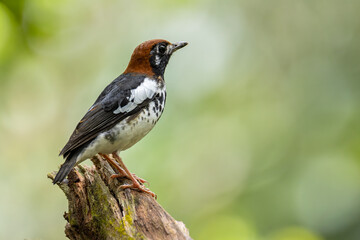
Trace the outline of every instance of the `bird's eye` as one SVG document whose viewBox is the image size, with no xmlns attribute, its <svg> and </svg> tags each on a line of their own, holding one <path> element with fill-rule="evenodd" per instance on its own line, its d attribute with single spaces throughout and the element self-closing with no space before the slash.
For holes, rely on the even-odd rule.
<svg viewBox="0 0 360 240">
<path fill-rule="evenodd" d="M 158 49 L 159 53 L 164 54 L 166 50 L 166 46 L 164 45 L 159 45 Z"/>
</svg>

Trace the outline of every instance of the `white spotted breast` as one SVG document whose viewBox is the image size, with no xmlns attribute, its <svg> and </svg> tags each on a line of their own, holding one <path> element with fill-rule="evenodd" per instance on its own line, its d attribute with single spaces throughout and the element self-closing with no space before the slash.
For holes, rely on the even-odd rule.
<svg viewBox="0 0 360 240">
<path fill-rule="evenodd" d="M 164 87 L 155 93 L 155 96 L 152 101 L 137 114 L 128 117 L 120 122 L 112 129 L 105 133 L 104 137 L 108 140 L 110 144 L 107 144 L 111 149 L 107 151 L 120 151 L 128 149 L 144 137 L 155 125 L 161 116 L 164 109 L 166 98 L 166 92 Z"/>
<path fill-rule="evenodd" d="M 121 121 L 109 130 L 98 135 L 90 144 L 83 156 L 83 157 L 92 156 L 98 153 L 108 154 L 117 151 L 122 151 L 128 149 L 144 137 L 154 126 L 162 115 L 166 100 L 166 88 L 164 84 L 160 84 L 153 80 L 146 80 L 136 88 L 131 90 L 131 94 L 128 98 L 128 103 L 124 106 L 120 106 L 113 112 L 128 112 L 134 109 L 137 105 L 142 103 L 147 98 L 153 99 L 144 108 L 137 113 L 126 118 Z"/>
</svg>

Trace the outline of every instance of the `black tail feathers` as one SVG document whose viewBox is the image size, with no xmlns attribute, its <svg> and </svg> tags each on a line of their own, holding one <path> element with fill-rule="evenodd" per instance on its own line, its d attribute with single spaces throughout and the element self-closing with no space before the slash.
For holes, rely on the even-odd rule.
<svg viewBox="0 0 360 240">
<path fill-rule="evenodd" d="M 75 151 L 74 153 L 70 153 L 67 157 L 65 161 L 60 168 L 53 181 L 53 184 L 55 184 L 64 180 L 71 170 L 75 165 L 77 161 L 76 161 L 78 156 L 81 151 Z"/>
</svg>

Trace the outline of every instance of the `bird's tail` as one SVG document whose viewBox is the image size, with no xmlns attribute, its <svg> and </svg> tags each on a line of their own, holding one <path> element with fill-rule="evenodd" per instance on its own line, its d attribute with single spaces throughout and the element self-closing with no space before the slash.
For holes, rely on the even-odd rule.
<svg viewBox="0 0 360 240">
<path fill-rule="evenodd" d="M 72 153 L 71 153 L 67 156 L 65 161 L 60 168 L 53 181 L 53 184 L 55 184 L 59 182 L 62 182 L 69 173 L 71 170 L 75 165 L 76 164 L 78 155 L 82 152 L 80 151 L 79 150 Z"/>
</svg>

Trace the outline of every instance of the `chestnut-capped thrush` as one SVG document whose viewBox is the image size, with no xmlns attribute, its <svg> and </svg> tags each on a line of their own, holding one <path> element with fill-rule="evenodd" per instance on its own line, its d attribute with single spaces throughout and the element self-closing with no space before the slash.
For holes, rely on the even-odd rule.
<svg viewBox="0 0 360 240">
<path fill-rule="evenodd" d="M 136 47 L 132 55 L 126 70 L 106 87 L 78 124 L 60 154 L 66 159 L 60 168 L 53 181 L 54 184 L 63 181 L 74 166 L 87 159 L 99 155 L 106 160 L 120 172 L 111 177 L 127 177 L 132 181 L 132 185 L 123 185 L 122 188 L 132 188 L 155 195 L 148 189 L 143 186 L 144 180 L 129 172 L 119 156 L 118 153 L 131 147 L 141 139 L 152 129 L 159 119 L 164 109 L 166 97 L 166 91 L 164 77 L 165 69 L 172 54 L 179 49 L 187 45 L 187 42 L 171 43 L 165 40 L 159 39 L 153 39 L 145 42 Z"/>
</svg>

